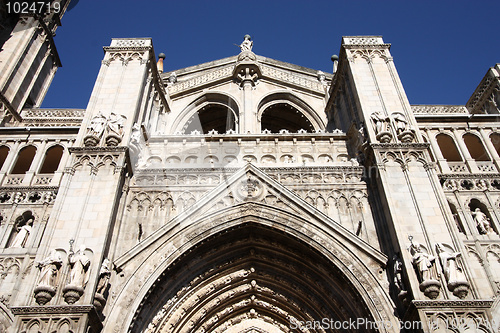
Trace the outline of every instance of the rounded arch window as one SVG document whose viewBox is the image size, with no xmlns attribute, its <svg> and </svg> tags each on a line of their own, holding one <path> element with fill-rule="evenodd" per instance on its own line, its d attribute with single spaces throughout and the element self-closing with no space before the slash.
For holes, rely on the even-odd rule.
<svg viewBox="0 0 500 333">
<path fill-rule="evenodd" d="M 23 174 L 27 172 L 29 170 L 32 163 L 37 150 L 36 147 L 32 146 L 28 146 L 23 148 L 22 148 L 19 153 L 15 164 L 11 172 L 13 174 Z"/>
<path fill-rule="evenodd" d="M 63 147 L 59 145 L 56 145 L 51 147 L 46 151 L 44 160 L 40 170 L 39 173 L 44 174 L 50 174 L 55 172 L 58 168 L 64 151 Z"/>
<path fill-rule="evenodd" d="M 6 160 L 10 150 L 9 147 L 5 146 L 1 146 L 0 149 L 0 169 L 2 168 Z"/>
<path fill-rule="evenodd" d="M 261 131 L 267 130 L 273 133 L 278 133 L 282 130 L 286 130 L 291 133 L 296 133 L 302 130 L 310 133 L 315 131 L 313 124 L 303 115 L 303 113 L 293 106 L 284 102 L 275 104 L 269 106 L 263 111 L 261 119 Z"/>
<path fill-rule="evenodd" d="M 236 132 L 236 119 L 234 113 L 227 106 L 219 104 L 210 104 L 205 106 L 196 112 L 188 121 L 184 128 L 184 134 L 190 134 L 197 131 L 201 134 L 207 134 L 215 132 L 221 134 L 223 134 L 231 130 Z"/>
<path fill-rule="evenodd" d="M 447 161 L 451 162 L 462 161 L 461 155 L 460 154 L 453 139 L 453 138 L 448 135 L 444 134 L 441 133 L 436 136 L 436 139 L 439 147 L 443 156 Z"/>
<path fill-rule="evenodd" d="M 479 137 L 473 134 L 469 133 L 468 133 L 463 136 L 463 138 L 466 146 L 472 158 L 477 161 L 490 161 L 490 159 Z"/>
</svg>

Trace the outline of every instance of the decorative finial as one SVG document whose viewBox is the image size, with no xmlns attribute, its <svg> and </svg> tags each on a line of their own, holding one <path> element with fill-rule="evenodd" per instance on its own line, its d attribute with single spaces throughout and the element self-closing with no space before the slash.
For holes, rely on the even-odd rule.
<svg viewBox="0 0 500 333">
<path fill-rule="evenodd" d="M 339 58 L 337 54 L 336 56 L 335 54 L 331 56 L 331 59 L 333 63 L 333 73 L 336 73 L 337 69 L 338 63 Z"/>
<path fill-rule="evenodd" d="M 166 57 L 167 56 L 163 53 L 160 53 L 158 56 L 157 68 L 160 74 L 161 73 L 163 72 L 163 61 Z"/>
</svg>

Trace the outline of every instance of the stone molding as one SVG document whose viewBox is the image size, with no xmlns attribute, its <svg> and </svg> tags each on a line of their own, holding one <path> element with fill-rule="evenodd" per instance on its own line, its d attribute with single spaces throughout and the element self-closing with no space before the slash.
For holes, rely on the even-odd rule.
<svg viewBox="0 0 500 333">
<path fill-rule="evenodd" d="M 437 308 L 441 309 L 446 308 L 491 308 L 494 302 L 493 300 L 437 300 L 433 301 L 423 300 L 413 300 L 412 303 L 417 309 L 433 308 Z"/>
<path fill-rule="evenodd" d="M 468 110 L 465 106 L 461 105 L 411 105 L 411 109 L 413 113 L 418 114 L 469 114 Z"/>
<path fill-rule="evenodd" d="M 15 306 L 10 308 L 14 315 L 39 314 L 76 314 L 74 313 L 83 314 L 87 314 L 95 310 L 94 305 L 67 305 L 59 306 L 55 305 L 53 306 Z"/>
</svg>

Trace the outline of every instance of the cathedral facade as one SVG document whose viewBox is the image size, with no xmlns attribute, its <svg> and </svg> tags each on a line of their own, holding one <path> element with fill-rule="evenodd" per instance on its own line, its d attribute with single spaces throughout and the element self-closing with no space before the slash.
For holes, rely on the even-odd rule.
<svg viewBox="0 0 500 333">
<path fill-rule="evenodd" d="M 499 332 L 500 316 L 500 98 L 500 64 L 489 69 L 466 105 L 410 105 L 387 44 L 380 36 L 343 36 L 338 56 L 333 56 L 333 72 L 326 73 L 254 54 L 251 36 L 245 36 L 238 55 L 169 72 L 163 72 L 164 54 L 156 56 L 151 38 L 113 38 L 105 53 L 87 109 L 44 109 L 38 108 L 60 63 L 52 36 L 69 2 L 60 0 L 57 14 L 10 16 L 1 1 L 3 22 L 0 58 L 0 332 L 141 332 L 145 333 L 188 332 Z"/>
</svg>

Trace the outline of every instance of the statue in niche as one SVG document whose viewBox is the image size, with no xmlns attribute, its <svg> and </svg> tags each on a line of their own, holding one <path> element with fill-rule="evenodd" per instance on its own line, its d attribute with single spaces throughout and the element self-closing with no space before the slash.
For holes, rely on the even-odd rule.
<svg viewBox="0 0 500 333">
<path fill-rule="evenodd" d="M 111 265 L 110 261 L 106 257 L 102 263 L 99 274 L 99 278 L 94 299 L 94 305 L 98 311 L 102 311 L 106 303 L 106 299 L 104 295 L 108 286 L 111 273 L 110 269 Z"/>
<path fill-rule="evenodd" d="M 96 293 L 98 293 L 102 295 L 106 290 L 107 286 L 108 286 L 111 273 L 110 266 L 111 265 L 109 259 L 105 258 L 101 266 L 99 276 L 99 280 L 97 286 Z"/>
<path fill-rule="evenodd" d="M 251 36 L 247 34 L 247 35 L 244 36 L 244 41 L 239 45 L 241 52 L 243 52 L 247 51 L 251 52 L 253 47 L 253 41 L 251 41 Z"/>
<path fill-rule="evenodd" d="M 71 266 L 70 277 L 70 281 L 69 285 L 78 287 L 83 289 L 88 281 L 88 269 L 90 265 L 90 260 L 85 253 L 86 246 L 82 244 L 76 253 L 71 250 L 68 259 L 69 263 Z"/>
<path fill-rule="evenodd" d="M 468 295 L 469 284 L 466 280 L 461 268 L 458 266 L 457 259 L 462 256 L 460 252 L 454 252 L 453 250 L 449 250 L 441 243 L 436 243 L 436 250 L 438 254 L 447 285 L 448 289 L 453 292 L 454 295 L 460 298 L 464 298 Z"/>
<path fill-rule="evenodd" d="M 96 137 L 100 139 L 101 138 L 105 128 L 107 121 L 106 117 L 99 110 L 99 113 L 95 116 L 92 119 L 87 130 L 88 134 Z"/>
<path fill-rule="evenodd" d="M 394 255 L 393 257 L 394 267 L 393 265 L 394 271 L 394 281 L 396 286 L 398 287 L 399 291 L 404 290 L 404 287 L 402 277 L 402 269 L 403 265 L 401 259 L 396 255 Z"/>
<path fill-rule="evenodd" d="M 24 248 L 31 232 L 33 223 L 33 218 L 30 218 L 26 223 L 19 227 L 18 232 L 12 243 L 10 247 L 13 248 Z"/>
<path fill-rule="evenodd" d="M 471 212 L 472 215 L 476 224 L 478 230 L 480 234 L 488 234 L 490 228 L 490 224 L 489 219 L 481 210 L 480 208 L 476 208 L 474 212 Z"/>
<path fill-rule="evenodd" d="M 454 281 L 458 281 L 458 275 L 459 271 L 457 266 L 456 259 L 461 256 L 461 252 L 450 252 L 446 250 L 442 243 L 436 243 L 436 250 L 438 254 L 443 271 L 445 278 L 448 283 Z"/>
<path fill-rule="evenodd" d="M 434 264 L 436 258 L 429 254 L 424 252 L 423 246 L 420 243 L 416 242 L 411 244 L 409 249 L 412 256 L 412 262 L 416 267 L 419 273 L 422 282 L 433 279 L 430 269 Z"/>
<path fill-rule="evenodd" d="M 413 236 L 408 236 L 411 244 L 408 248 L 408 250 L 412 256 L 412 263 L 416 269 L 420 282 L 419 288 L 424 294 L 431 299 L 434 299 L 438 297 L 440 292 L 440 284 L 433 275 L 432 268 L 435 262 L 436 258 L 432 255 L 427 253 L 425 248 L 418 242 L 412 243 Z"/>
<path fill-rule="evenodd" d="M 37 263 L 37 267 L 41 270 L 39 282 L 37 287 L 47 287 L 56 288 L 56 280 L 59 269 L 62 264 L 62 259 L 59 253 L 54 249 L 53 249 L 45 259 Z"/>
</svg>

